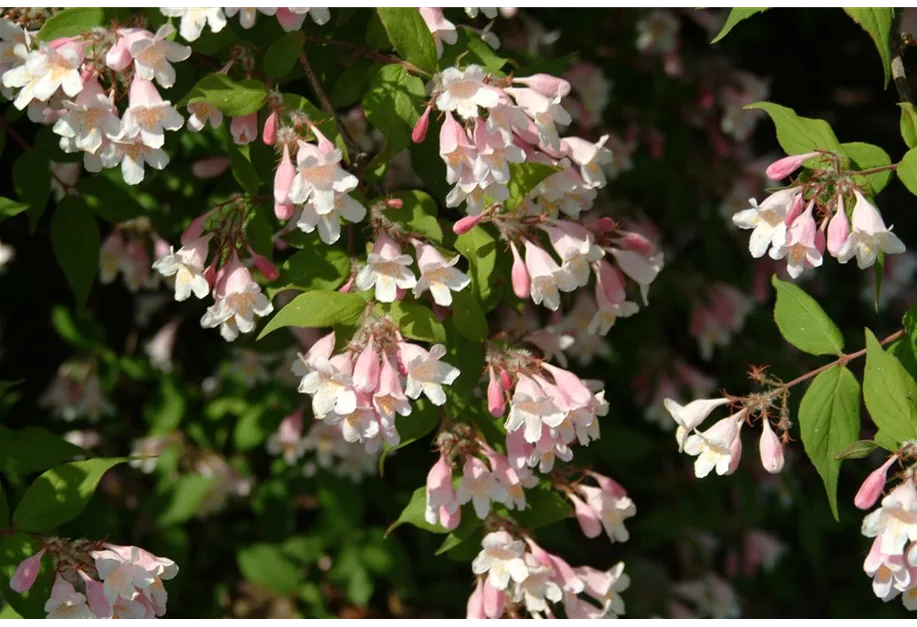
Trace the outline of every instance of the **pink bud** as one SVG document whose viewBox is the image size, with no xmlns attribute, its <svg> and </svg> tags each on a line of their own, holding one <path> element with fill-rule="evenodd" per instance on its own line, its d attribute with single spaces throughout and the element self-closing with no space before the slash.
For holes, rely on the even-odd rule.
<svg viewBox="0 0 917 627">
<path fill-rule="evenodd" d="M 511 272 L 511 280 L 514 294 L 521 299 L 525 299 L 529 298 L 531 291 L 530 279 L 528 271 L 525 264 L 522 259 L 514 242 L 510 242 L 511 251 L 514 259 Z"/>
<path fill-rule="evenodd" d="M 474 589 L 468 600 L 466 610 L 466 619 L 485 619 L 486 617 L 484 610 L 483 591 L 483 582 L 482 578 L 478 578 Z"/>
<path fill-rule="evenodd" d="M 505 597 L 504 591 L 498 589 L 488 583 L 489 579 L 483 584 L 483 609 L 486 617 L 492 619 L 497 619 L 501 617 L 504 611 Z"/>
<path fill-rule="evenodd" d="M 244 116 L 237 116 L 232 118 L 231 122 L 230 131 L 234 142 L 238 145 L 245 145 L 251 143 L 257 135 L 257 112 L 252 113 Z"/>
<path fill-rule="evenodd" d="M 769 165 L 766 170 L 766 174 L 769 179 L 776 181 L 780 180 L 790 175 L 802 165 L 808 159 L 818 156 L 819 152 L 812 152 L 804 154 L 788 156 L 778 160 Z"/>
<path fill-rule="evenodd" d="M 891 465 L 897 460 L 898 456 L 893 455 L 881 466 L 870 473 L 859 489 L 854 499 L 854 503 L 856 507 L 862 510 L 866 510 L 870 508 L 877 502 L 881 495 L 885 486 L 887 473 Z"/>
<path fill-rule="evenodd" d="M 830 254 L 836 257 L 844 243 L 848 239 L 850 232 L 849 222 L 845 210 L 842 195 L 838 201 L 838 205 L 834 215 L 829 222 L 827 230 L 827 248 Z"/>
<path fill-rule="evenodd" d="M 357 359 L 354 370 L 353 377 L 354 387 L 358 392 L 370 393 L 375 391 L 379 383 L 380 367 L 380 358 L 375 346 L 372 336 L 367 345 Z"/>
<path fill-rule="evenodd" d="M 511 377 L 505 369 L 501 368 L 499 372 L 500 381 L 503 389 L 508 391 L 512 390 L 513 386 L 513 382 Z"/>
<path fill-rule="evenodd" d="M 429 122 L 432 106 L 432 102 L 427 105 L 425 110 L 416 123 L 414 128 L 413 128 L 411 136 L 414 143 L 422 143 L 425 139 L 429 126 Z"/>
<path fill-rule="evenodd" d="M 478 224 L 485 216 L 482 214 L 474 216 L 467 216 L 460 219 L 453 225 L 453 232 L 457 235 L 461 235 L 468 232 Z"/>
<path fill-rule="evenodd" d="M 296 175 L 296 170 L 292 163 L 289 153 L 288 147 L 284 145 L 282 158 L 275 172 L 274 185 L 273 189 L 275 204 L 280 205 L 290 205 L 290 215 L 292 215 L 292 204 L 289 203 L 289 189 Z M 275 205 L 275 214 L 277 210 Z M 280 219 L 289 219 L 289 217 Z"/>
<path fill-rule="evenodd" d="M 552 99 L 565 97 L 570 93 L 571 87 L 570 83 L 563 79 L 544 73 L 541 73 L 526 77 L 515 77 L 512 82 L 524 84 L 545 96 Z"/>
<path fill-rule="evenodd" d="M 772 474 L 778 473 L 783 469 L 784 463 L 784 453 L 783 446 L 779 438 L 772 429 L 769 420 L 764 419 L 762 432 L 759 443 L 759 449 L 762 465 L 766 471 Z"/>
<path fill-rule="evenodd" d="M 249 250 L 253 262 L 258 271 L 269 281 L 275 281 L 279 276 L 279 272 L 275 265 L 265 257 L 259 254 L 253 252 L 249 246 Z"/>
<path fill-rule="evenodd" d="M 10 588 L 16 592 L 21 594 L 29 590 L 34 584 L 41 569 L 41 559 L 46 550 L 44 547 L 39 552 L 23 560 L 18 566 L 9 583 Z"/>
<path fill-rule="evenodd" d="M 575 510 L 575 514 L 582 531 L 587 538 L 594 538 L 599 536 L 602 532 L 602 524 L 595 511 L 581 499 L 572 493 L 567 496 L 573 503 Z"/>
<path fill-rule="evenodd" d="M 617 223 L 610 217 L 603 217 L 594 221 L 591 226 L 592 230 L 599 234 L 602 234 L 613 231 L 617 227 Z"/>
<path fill-rule="evenodd" d="M 264 124 L 262 132 L 262 140 L 265 145 L 274 145 L 276 141 L 278 120 L 278 114 L 276 110 L 273 110 L 268 116 Z"/>
<path fill-rule="evenodd" d="M 500 417 L 504 415 L 506 407 L 504 394 L 498 378 L 495 374 L 493 367 L 489 368 L 489 381 L 487 390 L 488 408 L 492 416 L 496 417 Z"/>
</svg>

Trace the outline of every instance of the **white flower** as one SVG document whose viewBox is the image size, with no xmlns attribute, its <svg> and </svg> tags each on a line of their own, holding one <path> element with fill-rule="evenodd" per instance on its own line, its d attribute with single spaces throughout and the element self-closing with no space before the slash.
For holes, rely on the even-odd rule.
<svg viewBox="0 0 917 627">
<path fill-rule="evenodd" d="M 422 392 L 434 405 L 440 406 L 444 404 L 446 400 L 442 385 L 451 385 L 460 374 L 458 369 L 445 362 L 439 361 L 446 353 L 445 345 L 439 344 L 432 346 L 429 352 L 419 346 L 408 343 L 400 343 L 399 348 L 402 361 L 407 372 L 404 394 L 412 399 L 418 399 Z"/>
<path fill-rule="evenodd" d="M 477 516 L 482 520 L 487 517 L 491 501 L 503 503 L 508 499 L 508 493 L 504 487 L 487 467 L 483 461 L 473 456 L 469 456 L 464 463 L 463 476 L 457 491 L 458 503 L 463 505 L 471 501 Z"/>
<path fill-rule="evenodd" d="M 500 94 L 498 90 L 484 83 L 485 74 L 483 68 L 477 65 L 470 65 L 463 71 L 451 66 L 444 70 L 438 77 L 442 91 L 436 99 L 436 106 L 438 110 L 446 112 L 454 111 L 461 117 L 465 119 L 473 119 L 479 117 L 478 107 L 489 109 L 498 105 L 500 98 Z"/>
<path fill-rule="evenodd" d="M 152 38 L 148 37 L 141 38 L 131 43 L 129 51 L 133 58 L 136 75 L 143 79 L 151 81 L 155 79 L 163 88 L 173 87 L 176 77 L 175 70 L 171 64 L 177 62 L 186 60 L 191 55 L 191 48 L 169 40 L 168 38 L 175 30 L 173 26 L 167 23 L 161 26 Z"/>
<path fill-rule="evenodd" d="M 520 540 L 515 540 L 505 531 L 495 531 L 485 536 L 482 542 L 482 550 L 472 562 L 472 571 L 476 574 L 488 574 L 487 581 L 490 585 L 498 590 L 506 590 L 509 585 L 511 579 L 517 583 L 521 583 L 528 575 L 528 569 L 522 557 L 525 552 L 525 544 Z"/>
<path fill-rule="evenodd" d="M 200 36 L 205 25 L 209 24 L 211 31 L 215 33 L 221 31 L 227 24 L 222 8 L 217 7 L 201 8 L 189 8 L 172 7 L 159 9 L 166 17 L 177 17 L 181 19 L 179 31 L 182 37 L 189 42 L 197 40 Z"/>
<path fill-rule="evenodd" d="M 3 86 L 13 88 L 22 88 L 13 103 L 16 108 L 22 110 L 34 100 L 46 102 L 61 88 L 68 97 L 74 97 L 84 88 L 79 69 L 85 57 L 85 43 L 76 41 L 63 44 L 55 49 L 45 42 L 41 43 L 39 50 L 29 52 L 24 64 L 4 72 L 2 76 Z"/>
<path fill-rule="evenodd" d="M 461 291 L 470 284 L 470 278 L 458 269 L 454 267 L 459 259 L 458 254 L 447 262 L 437 250 L 431 245 L 419 245 L 417 251 L 418 265 L 420 269 L 421 275 L 413 290 L 414 297 L 418 297 L 425 291 L 429 289 L 437 305 L 444 306 L 450 306 L 453 302 L 451 291 Z"/>
<path fill-rule="evenodd" d="M 390 303 L 396 301 L 398 289 L 413 289 L 417 280 L 409 268 L 413 259 L 408 255 L 402 254 L 400 247 L 385 235 L 380 235 L 373 246 L 373 250 L 368 256 L 366 265 L 360 270 L 355 279 L 355 285 L 358 290 L 365 291 L 375 286 L 375 299 L 380 302 Z"/>
<path fill-rule="evenodd" d="M 753 229 L 749 242 L 749 250 L 754 258 L 760 258 L 765 254 L 770 246 L 780 247 L 785 243 L 787 230 L 785 223 L 787 215 L 801 193 L 801 188 L 791 188 L 778 191 L 768 197 L 759 206 L 755 199 L 748 199 L 752 207 L 738 212 L 732 218 L 734 224 L 741 229 Z"/>
<path fill-rule="evenodd" d="M 552 400 L 535 380 L 525 375 L 520 375 L 510 405 L 510 409 L 505 426 L 508 432 L 513 432 L 524 426 L 524 437 L 527 442 L 534 443 L 538 442 L 541 438 L 544 425 L 553 428 L 557 427 L 564 421 L 565 412 L 558 408 Z"/>
</svg>

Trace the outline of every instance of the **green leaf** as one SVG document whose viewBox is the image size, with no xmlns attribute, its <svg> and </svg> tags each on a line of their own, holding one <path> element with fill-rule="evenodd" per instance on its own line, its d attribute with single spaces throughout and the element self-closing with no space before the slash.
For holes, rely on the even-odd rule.
<svg viewBox="0 0 917 627">
<path fill-rule="evenodd" d="M 411 499 L 399 516 L 399 518 L 386 529 L 386 536 L 392 533 L 392 531 L 403 524 L 410 524 L 424 530 L 436 533 L 448 533 L 448 530 L 437 524 L 433 525 L 427 523 L 424 517 L 424 513 L 426 502 L 426 492 L 425 487 L 419 487 L 413 493 Z"/>
<path fill-rule="evenodd" d="M 217 483 L 219 479 L 198 474 L 181 475 L 173 484 L 174 488 L 169 502 L 157 515 L 157 525 L 165 526 L 181 525 L 195 517 L 199 511 L 201 504 L 209 493 L 215 489 L 220 489 Z"/>
<path fill-rule="evenodd" d="M 860 387 L 854 375 L 845 367 L 835 366 L 817 375 L 800 403 L 798 416 L 802 440 L 805 451 L 823 480 L 832 513 L 838 520 L 837 499 L 837 482 L 841 464 L 837 455 L 857 440 L 860 430 Z"/>
<path fill-rule="evenodd" d="M 495 267 L 497 258 L 496 249 L 496 241 L 491 234 L 480 225 L 457 237 L 454 248 L 469 260 L 470 268 L 469 274 L 472 279 L 474 289 L 482 302 L 486 302 L 492 290 L 490 279 Z"/>
<path fill-rule="evenodd" d="M 124 185 L 116 182 L 102 174 L 81 178 L 77 183 L 76 188 L 88 207 L 104 220 L 111 223 L 120 223 L 148 213 L 136 199 L 136 194 L 128 191 Z"/>
<path fill-rule="evenodd" d="M 83 449 L 70 443 L 41 427 L 29 427 L 19 430 L 12 430 L 0 426 L 0 471 L 7 473 L 28 474 L 46 470 L 79 455 L 85 456 L 87 452 Z"/>
<path fill-rule="evenodd" d="M 357 324 L 366 303 L 363 298 L 356 294 L 317 290 L 299 295 L 274 315 L 259 335 L 259 339 L 279 328 L 290 326 L 305 327 L 327 327 L 339 324 Z"/>
<path fill-rule="evenodd" d="M 746 109 L 759 109 L 768 113 L 775 125 L 778 141 L 783 150 L 789 155 L 803 154 L 817 150 L 827 151 L 844 157 L 845 153 L 829 124 L 823 120 L 800 117 L 792 109 L 769 102 L 757 102 L 745 106 Z M 818 156 L 806 162 L 807 167 L 812 164 L 818 162 Z"/>
<path fill-rule="evenodd" d="M 879 444 L 871 440 L 857 440 L 845 448 L 835 456 L 835 459 L 841 461 L 847 459 L 860 459 L 868 457 L 873 451 L 879 448 Z"/>
<path fill-rule="evenodd" d="M 20 530 L 30 532 L 40 532 L 63 524 L 77 517 L 85 508 L 103 474 L 115 465 L 126 462 L 129 458 L 101 458 L 64 464 L 51 469 L 38 476 L 28 488 L 19 503 L 13 515 L 13 524 Z"/>
<path fill-rule="evenodd" d="M 19 202 L 4 197 L 0 197 L 0 221 L 2 221 L 26 211 L 30 206 L 26 203 Z"/>
<path fill-rule="evenodd" d="M 214 73 L 202 78 L 182 100 L 179 104 L 183 104 L 204 101 L 212 105 L 225 114 L 234 117 L 247 115 L 260 110 L 265 103 L 268 95 L 268 88 L 259 80 L 247 79 L 237 83 L 224 74 Z"/>
<path fill-rule="evenodd" d="M 3 538 L 0 548 L 0 595 L 21 617 L 32 619 L 42 619 L 46 617 L 44 606 L 50 595 L 54 571 L 50 558 L 47 554 L 42 561 L 41 570 L 36 581 L 29 590 L 21 594 L 12 591 L 9 587 L 9 582 L 19 564 L 25 559 L 37 553 L 42 547 L 42 543 L 28 534 L 19 531 Z"/>
<path fill-rule="evenodd" d="M 531 530 L 566 519 L 573 515 L 573 509 L 570 503 L 559 494 L 550 483 L 542 483 L 532 489 L 526 491 L 526 509 L 519 512 L 513 512 L 515 519 L 525 528 Z"/>
<path fill-rule="evenodd" d="M 382 305 L 387 314 L 395 323 L 405 337 L 419 340 L 430 343 L 445 343 L 446 335 L 443 325 L 437 318 L 430 308 L 420 303 L 407 303 L 400 301 L 396 301 L 388 305 Z"/>
<path fill-rule="evenodd" d="M 917 147 L 917 109 L 911 102 L 897 103 L 901 109 L 900 126 L 901 135 L 905 143 L 909 149 Z"/>
<path fill-rule="evenodd" d="M 510 179 L 508 184 L 509 198 L 504 204 L 506 209 L 513 210 L 530 194 L 535 187 L 552 174 L 558 172 L 561 168 L 533 162 L 509 163 Z"/>
<path fill-rule="evenodd" d="M 891 27 L 894 17 L 894 8 L 887 8 L 865 7 L 863 8 L 844 8 L 844 11 L 870 35 L 875 43 L 883 64 L 884 78 L 884 85 L 887 86 L 890 78 L 890 66 L 891 58 L 890 41 Z"/>
<path fill-rule="evenodd" d="M 36 36 L 38 42 L 50 41 L 58 38 L 74 36 L 89 32 L 95 27 L 102 26 L 106 23 L 106 9 L 98 7 L 86 7 L 84 8 L 68 8 L 50 17 L 43 25 Z"/>
<path fill-rule="evenodd" d="M 461 522 L 455 530 L 449 533 L 435 553 L 436 556 L 441 555 L 458 547 L 470 539 L 475 533 L 483 525 L 483 521 L 477 517 L 471 507 L 465 505 L 462 510 Z"/>
<path fill-rule="evenodd" d="M 412 75 L 400 65 L 390 64 L 378 69 L 370 80 L 368 89 L 363 99 L 363 108 L 367 120 L 386 137 L 386 146 L 384 152 L 375 158 L 373 163 L 387 162 L 393 156 L 410 145 L 413 127 L 421 115 L 425 93 L 423 81 Z M 416 9 L 390 9 L 394 11 L 412 11 L 416 14 Z"/>
<path fill-rule="evenodd" d="M 296 65 L 300 53 L 305 42 L 305 34 L 300 31 L 293 31 L 282 36 L 269 47 L 265 55 L 263 64 L 267 75 L 274 78 L 281 78 L 290 73 Z"/>
<path fill-rule="evenodd" d="M 896 172 L 898 177 L 905 186 L 912 194 L 917 195 L 917 148 L 908 151 L 899 163 Z"/>
<path fill-rule="evenodd" d="M 801 350 L 813 355 L 821 355 L 840 354 L 843 348 L 843 339 L 840 331 L 815 300 L 796 285 L 773 276 L 772 281 L 777 293 L 777 297 L 774 313 L 775 321 L 784 339 Z"/>
<path fill-rule="evenodd" d="M 435 42 L 431 33 L 416 8 L 380 8 L 376 11 L 391 43 L 400 56 L 421 69 L 433 73 L 437 67 L 437 55 Z"/>
<path fill-rule="evenodd" d="M 258 174 L 249 157 L 249 145 L 238 145 L 232 141 L 227 142 L 230 161 L 230 165 L 233 176 L 244 192 L 250 196 L 257 195 L 260 182 Z"/>
<path fill-rule="evenodd" d="M 766 11 L 768 8 L 731 8 L 726 20 L 723 26 L 711 43 L 716 43 L 723 39 L 737 24 L 751 17 L 756 14 Z"/>
<path fill-rule="evenodd" d="M 391 198 L 398 199 L 403 202 L 403 206 L 397 209 L 385 208 L 385 216 L 399 223 L 410 233 L 422 235 L 432 242 L 438 244 L 442 244 L 443 232 L 437 219 L 438 209 L 436 202 L 430 195 L 419 190 L 398 191 L 391 194 Z"/>
<path fill-rule="evenodd" d="M 12 165 L 13 186 L 18 197 L 21 201 L 29 205 L 27 212 L 30 222 L 30 230 L 34 233 L 36 226 L 44 211 L 51 192 L 51 176 L 50 161 L 47 156 L 35 149 L 24 151 Z"/>
<path fill-rule="evenodd" d="M 867 356 L 863 382 L 863 389 L 866 406 L 873 421 L 879 427 L 880 435 L 895 441 L 899 446 L 902 441 L 917 438 L 917 384 L 898 359 L 885 352 L 871 331 L 866 329 L 866 340 Z M 877 434 L 876 441 L 880 441 Z"/>
<path fill-rule="evenodd" d="M 302 579 L 297 566 L 279 545 L 260 543 L 240 549 L 237 554 L 237 561 L 240 571 L 246 580 L 280 595 L 289 595 L 296 591 Z"/>
<path fill-rule="evenodd" d="M 78 196 L 67 196 L 57 206 L 51 222 L 51 241 L 55 257 L 74 293 L 78 309 L 83 309 L 99 268 L 100 234 L 94 214 Z"/>
<path fill-rule="evenodd" d="M 486 317 L 480 305 L 470 289 L 464 289 L 452 294 L 453 302 L 451 307 L 453 314 L 453 324 L 457 332 L 470 340 L 482 342 L 488 337 L 489 329 Z"/>
<path fill-rule="evenodd" d="M 888 154 L 880 147 L 870 144 L 860 142 L 842 143 L 842 148 L 851 160 L 851 165 L 859 170 L 865 170 L 883 166 L 890 165 L 892 161 Z M 883 190 L 890 180 L 893 174 L 892 169 L 882 172 L 861 176 L 855 176 L 855 181 L 859 187 L 863 187 L 874 196 Z"/>
<path fill-rule="evenodd" d="M 332 290 L 340 286 L 351 273 L 351 261 L 345 251 L 316 243 L 305 247 L 284 261 L 280 269 L 280 275 L 271 290 L 271 294 L 288 289 L 297 289 L 302 291 L 319 290 Z M 311 234 L 312 240 L 316 239 L 315 234 Z"/>
</svg>

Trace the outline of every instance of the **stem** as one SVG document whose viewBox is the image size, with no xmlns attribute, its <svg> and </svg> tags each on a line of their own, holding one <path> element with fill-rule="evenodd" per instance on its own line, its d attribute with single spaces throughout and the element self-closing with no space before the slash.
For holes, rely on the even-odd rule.
<svg viewBox="0 0 917 627">
<path fill-rule="evenodd" d="M 396 64 L 413 73 L 429 78 L 431 74 L 423 70 L 415 65 L 396 56 L 379 52 L 371 48 L 354 44 L 347 42 L 328 39 L 319 36 L 306 34 L 306 41 L 316 42 L 349 49 L 368 59 L 381 63 Z"/>
<path fill-rule="evenodd" d="M 853 353 L 841 355 L 838 359 L 803 375 L 783 385 L 782 389 L 788 389 L 798 384 L 806 381 L 812 378 L 836 365 L 846 365 L 849 361 L 861 357 L 867 353 L 867 349 L 865 348 Z M 880 341 L 880 345 L 883 346 L 899 338 L 904 335 L 905 331 L 901 329 Z"/>
<path fill-rule="evenodd" d="M 305 51 L 302 51 L 299 56 L 300 63 L 313 90 L 316 94 L 319 100 L 322 109 L 327 113 L 332 116 L 340 133 L 348 147 L 348 151 L 355 152 L 358 150 L 356 143 L 339 119 L 333 107 L 323 89 L 306 55 Z"/>
</svg>

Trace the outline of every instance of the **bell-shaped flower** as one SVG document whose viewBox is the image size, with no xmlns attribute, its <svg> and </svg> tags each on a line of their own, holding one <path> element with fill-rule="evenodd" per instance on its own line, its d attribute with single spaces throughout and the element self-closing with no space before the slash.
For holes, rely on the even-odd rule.
<svg viewBox="0 0 917 627">
<path fill-rule="evenodd" d="M 852 231 L 838 252 L 836 257 L 840 263 L 847 263 L 855 254 L 859 269 L 864 269 L 873 265 L 880 251 L 886 254 L 899 254 L 905 252 L 905 244 L 891 231 L 892 227 L 887 227 L 875 206 L 868 201 L 859 190 L 854 189 L 854 194 L 856 198 L 852 216 Z"/>
<path fill-rule="evenodd" d="M 420 269 L 420 277 L 413 289 L 414 296 L 418 297 L 428 289 L 437 305 L 447 307 L 452 305 L 452 292 L 462 290 L 470 284 L 470 278 L 458 269 L 454 267 L 459 260 L 458 254 L 447 262 L 434 246 L 426 244 L 418 244 L 416 248 L 418 265 Z"/>
<path fill-rule="evenodd" d="M 401 247 L 387 236 L 382 234 L 377 239 L 373 246 L 373 250 L 368 256 L 366 265 L 360 270 L 355 279 L 355 284 L 358 290 L 363 291 L 371 289 L 375 286 L 375 299 L 380 302 L 390 303 L 396 301 L 398 289 L 413 289 L 417 284 L 416 278 L 409 268 L 413 259 L 408 255 L 402 254 Z"/>
</svg>

